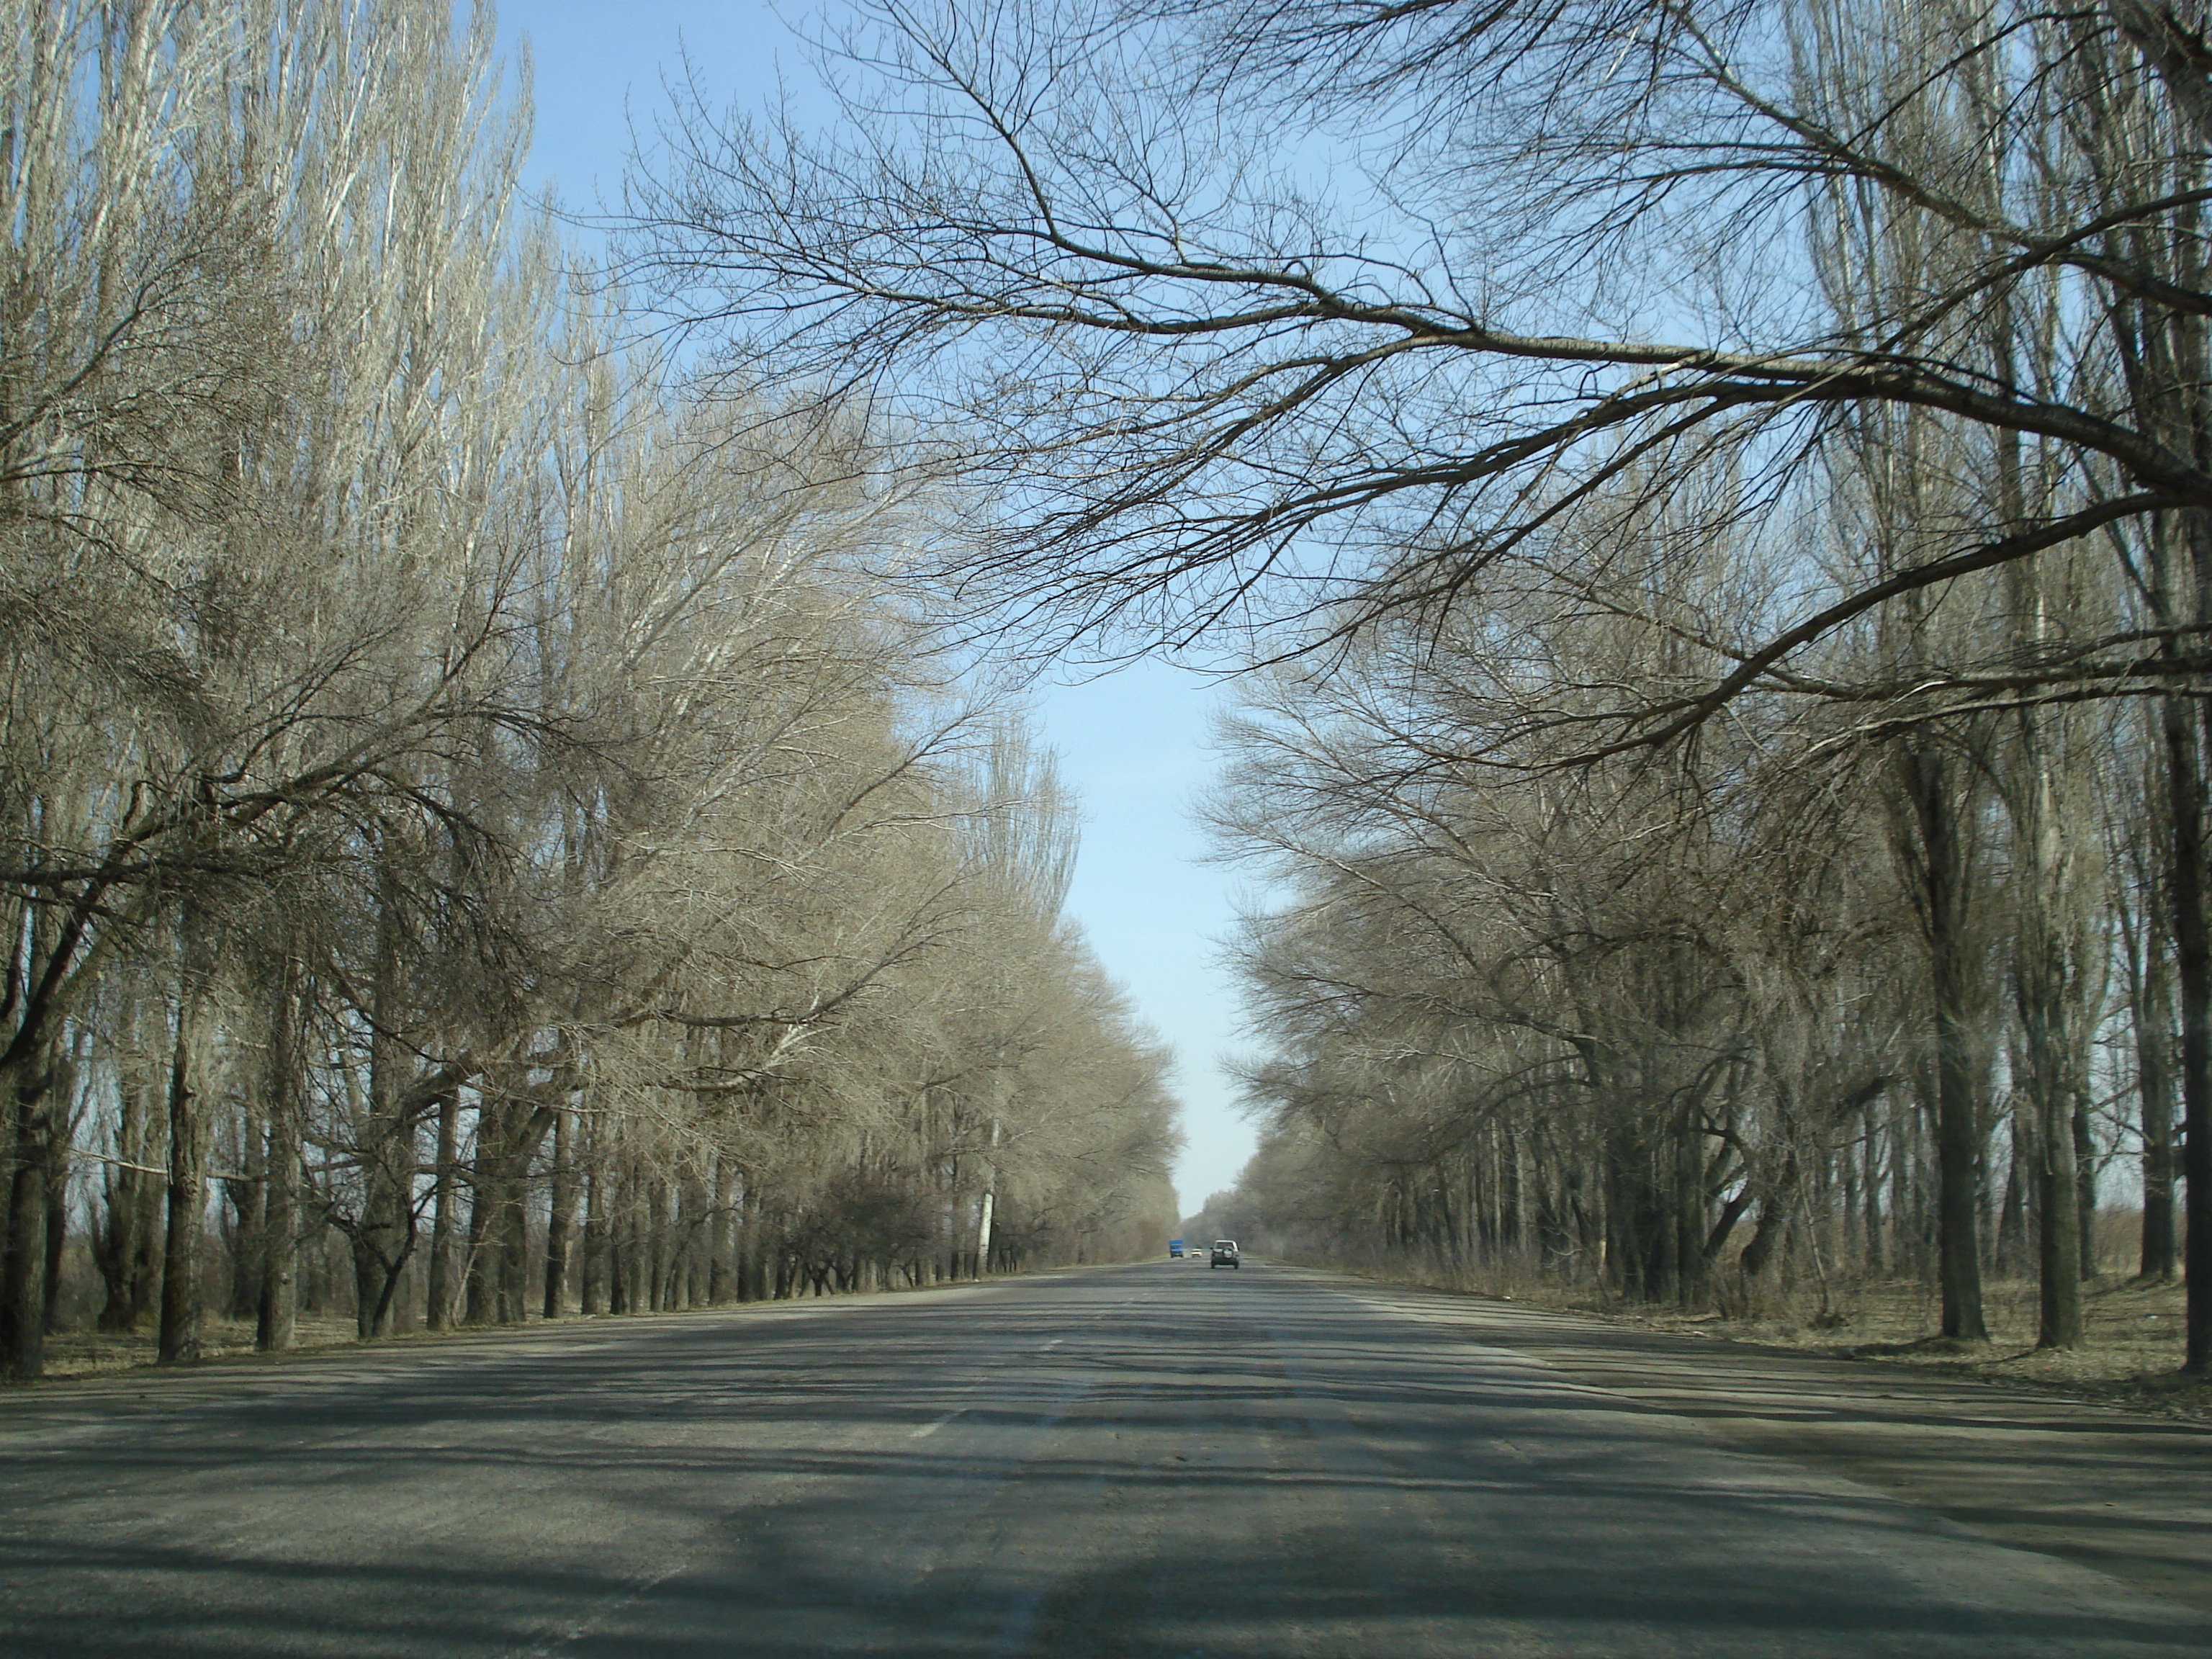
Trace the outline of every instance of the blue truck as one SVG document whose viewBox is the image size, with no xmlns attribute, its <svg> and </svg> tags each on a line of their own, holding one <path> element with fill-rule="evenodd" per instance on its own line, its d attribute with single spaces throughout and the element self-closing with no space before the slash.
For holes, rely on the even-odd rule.
<svg viewBox="0 0 2212 1659">
<path fill-rule="evenodd" d="M 1171 1258 L 1180 1258 L 1185 1255 L 1186 1252 L 1184 1241 L 1181 1239 L 1171 1239 L 1169 1243 L 1169 1254 Z"/>
</svg>

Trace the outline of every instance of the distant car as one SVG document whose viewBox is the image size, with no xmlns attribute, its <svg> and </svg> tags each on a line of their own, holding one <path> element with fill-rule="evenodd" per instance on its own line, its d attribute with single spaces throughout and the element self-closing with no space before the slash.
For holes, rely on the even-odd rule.
<svg viewBox="0 0 2212 1659">
<path fill-rule="evenodd" d="M 1226 1264 L 1233 1268 L 1241 1268 L 1240 1253 L 1237 1243 L 1234 1240 L 1223 1239 L 1214 1241 L 1210 1253 L 1209 1266 L 1213 1268 Z"/>
</svg>

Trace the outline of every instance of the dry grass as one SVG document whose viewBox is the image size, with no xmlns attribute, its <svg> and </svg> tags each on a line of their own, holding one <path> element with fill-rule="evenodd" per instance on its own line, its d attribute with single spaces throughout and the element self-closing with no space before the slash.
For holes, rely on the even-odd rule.
<svg viewBox="0 0 2212 1659">
<path fill-rule="evenodd" d="M 1989 1344 L 1960 1344 L 1940 1337 L 1940 1301 L 1935 1286 L 1917 1280 L 1802 1282 L 1789 1291 L 1765 1290 L 1747 1306 L 1741 1295 L 1723 1312 L 1676 1312 L 1618 1301 L 1589 1286 L 1531 1273 L 1421 1271 L 1405 1262 L 1301 1258 L 1311 1264 L 1382 1281 L 1416 1285 L 1595 1316 L 1659 1331 L 1717 1338 L 1837 1358 L 1906 1365 L 2039 1389 L 2068 1398 L 2201 1421 L 2212 1421 L 2212 1380 L 2181 1376 L 2185 1288 L 2179 1283 L 2145 1284 L 2120 1273 L 2103 1275 L 2085 1285 L 2086 1341 L 2075 1350 L 2037 1349 L 2038 1291 L 2033 1279 L 1990 1281 L 1984 1291 Z M 2112 1225 L 2116 1239 L 2125 1231 L 2124 1213 Z M 2124 1258 L 2117 1246 L 2104 1252 L 2106 1261 Z"/>
<path fill-rule="evenodd" d="M 87 1330 L 69 1330 L 46 1337 L 45 1374 L 50 1377 L 67 1377 L 125 1370 L 155 1364 L 156 1340 L 151 1330 L 122 1333 Z M 252 1322 L 211 1316 L 205 1318 L 202 1332 L 202 1358 L 209 1359 L 236 1358 L 253 1353 L 255 1328 Z M 295 1352 L 354 1346 L 357 1342 L 353 1318 L 302 1315 L 298 1320 Z"/>
<path fill-rule="evenodd" d="M 2201 1420 L 2212 1420 L 2212 1382 L 2179 1376 L 2185 1317 L 2184 1290 L 2179 1284 L 2148 1284 L 2111 1275 L 2085 1287 L 2085 1342 L 2075 1350 L 2056 1351 L 2036 1348 L 2037 1293 L 2033 1281 L 2000 1281 L 1987 1287 L 1984 1312 L 1992 1338 L 1987 1345 L 1955 1343 L 1934 1334 L 1941 1322 L 1935 1293 L 1919 1283 L 1883 1282 L 1835 1287 L 1826 1304 L 1802 1297 L 1762 1316 L 1742 1318 L 1609 1310 L 1652 1328 L 1693 1332 L 1837 1357 L 1910 1365 L 2040 1389 L 2072 1398 Z"/>
</svg>

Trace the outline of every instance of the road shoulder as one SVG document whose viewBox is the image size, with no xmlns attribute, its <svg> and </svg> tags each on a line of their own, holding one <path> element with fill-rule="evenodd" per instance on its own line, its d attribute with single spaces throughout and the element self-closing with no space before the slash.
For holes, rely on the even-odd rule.
<svg viewBox="0 0 2212 1659">
<path fill-rule="evenodd" d="M 1819 1468 L 1921 1506 L 2002 1543 L 2057 1556 L 2203 1611 L 2212 1612 L 2212 1431 L 2189 1422 L 2080 1403 L 2037 1392 L 1917 1370 L 1643 1330 L 1597 1318 L 1316 1271 L 1349 1293 L 1410 1316 L 1445 1325 L 1469 1343 L 1522 1354 L 1741 1449 Z"/>
</svg>

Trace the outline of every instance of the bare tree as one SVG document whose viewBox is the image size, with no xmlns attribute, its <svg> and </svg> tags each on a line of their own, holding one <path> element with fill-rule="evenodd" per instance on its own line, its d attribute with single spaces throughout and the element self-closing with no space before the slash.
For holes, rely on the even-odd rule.
<svg viewBox="0 0 2212 1659">
<path fill-rule="evenodd" d="M 1630 0 L 1540 7 L 1198 0 L 1047 9 L 883 0 L 822 44 L 845 100 L 830 134 L 722 115 L 690 93 L 635 198 L 639 259 L 676 315 L 714 331 L 747 378 L 787 367 L 840 394 L 859 388 L 928 422 L 942 463 L 1012 499 L 1000 538 L 950 570 L 992 621 L 1046 648 L 1111 651 L 1228 640 L 1261 655 L 1336 650 L 1389 617 L 1438 638 L 1462 615 L 1507 630 L 1525 602 L 1644 616 L 1677 641 L 1638 673 L 1527 703 L 1522 720 L 1433 728 L 1407 766 L 1581 764 L 1689 738 L 1754 690 L 1858 702 L 1900 746 L 1938 959 L 1948 1329 L 1979 1333 L 1971 1231 L 1983 1131 L 1964 1057 L 1963 963 L 1948 956 L 1959 847 L 1944 738 L 1902 732 L 2009 708 L 2033 746 L 2056 718 L 2033 710 L 2089 696 L 2202 691 L 2197 532 L 2212 501 L 2201 406 L 2201 68 L 2193 14 L 2116 6 L 2057 15 L 1992 0 L 1872 9 L 1809 0 L 1707 6 Z M 2080 629 L 1978 630 L 1908 681 L 1811 673 L 1814 647 L 1995 570 L 2083 545 L 2160 598 L 2079 612 Z M 2184 1020 L 2180 1086 L 2191 1125 L 2212 1108 L 2212 1043 L 2190 1010 L 2212 1005 L 2203 896 L 2201 735 L 2179 701 L 2166 744 L 2178 840 L 2168 878 Z M 1881 559 L 1811 560 L 1797 550 L 1832 471 L 1875 432 L 1925 507 L 1887 520 Z M 1705 607 L 1684 574 L 1725 528 L 1763 587 Z M 2212 1202 L 2191 1201 L 2191 1260 L 2212 1287 Z M 2212 1289 L 2191 1304 L 2191 1368 L 2212 1364 Z M 2055 1124 L 2063 1065 L 2047 1055 L 2037 1109 Z M 2023 983 L 2063 976 L 2046 929 Z M 2034 856 L 2063 856 L 2047 812 L 2024 831 Z M 1656 532 L 1639 503 L 1697 501 Z M 1960 488 L 1970 457 L 1997 486 Z"/>
</svg>

